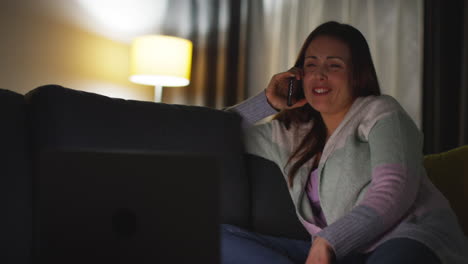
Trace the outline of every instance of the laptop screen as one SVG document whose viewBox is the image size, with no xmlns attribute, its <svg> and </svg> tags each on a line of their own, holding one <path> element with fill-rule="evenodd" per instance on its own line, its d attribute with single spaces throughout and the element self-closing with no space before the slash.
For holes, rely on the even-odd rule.
<svg viewBox="0 0 468 264">
<path fill-rule="evenodd" d="M 41 154 L 33 181 L 34 227 L 34 262 L 61 263 L 92 263 L 96 262 L 113 263 L 219 263 L 219 216 L 218 211 L 219 169 L 216 157 L 188 154 L 124 153 L 74 152 L 51 151 Z"/>
</svg>

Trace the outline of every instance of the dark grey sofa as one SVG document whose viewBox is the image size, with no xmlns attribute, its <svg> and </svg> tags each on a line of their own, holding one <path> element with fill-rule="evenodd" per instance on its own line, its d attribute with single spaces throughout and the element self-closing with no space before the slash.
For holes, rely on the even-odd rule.
<svg viewBox="0 0 468 264">
<path fill-rule="evenodd" d="M 0 118 L 2 122 L 0 150 L 0 167 L 2 168 L 0 176 L 0 204 L 3 214 L 0 224 L 0 263 L 31 263 L 33 249 L 39 242 L 34 236 L 34 201 L 32 194 L 38 187 L 34 185 L 37 168 L 44 152 L 51 150 L 58 151 L 83 151 L 144 153 L 154 151 L 172 153 L 183 152 L 216 155 L 222 155 L 220 190 L 220 222 L 237 225 L 266 234 L 301 239 L 309 239 L 308 234 L 297 220 L 283 179 L 277 166 L 271 162 L 243 152 L 239 116 L 233 113 L 203 107 L 176 105 L 117 99 L 90 93 L 78 91 L 55 85 L 47 85 L 35 89 L 24 96 L 5 90 L 0 90 Z"/>
</svg>

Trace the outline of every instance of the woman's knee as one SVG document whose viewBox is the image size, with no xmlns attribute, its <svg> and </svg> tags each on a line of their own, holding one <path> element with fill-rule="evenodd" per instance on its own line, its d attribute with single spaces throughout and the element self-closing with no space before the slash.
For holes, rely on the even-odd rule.
<svg viewBox="0 0 468 264">
<path fill-rule="evenodd" d="M 412 263 L 439 264 L 441 263 L 439 259 L 435 253 L 429 248 L 425 245 L 418 241 L 412 239 L 406 238 L 395 238 L 397 239 L 392 239 L 384 243 L 378 247 L 371 253 L 367 259 L 366 264 L 384 264 L 397 263 L 401 264 Z"/>
<path fill-rule="evenodd" d="M 239 229 L 241 228 L 230 224 L 221 224 L 220 227 L 222 231 L 229 231 Z"/>
<path fill-rule="evenodd" d="M 223 235 L 230 235 L 228 234 L 235 235 L 248 235 L 249 233 L 249 231 L 240 227 L 234 225 L 228 224 L 221 224 L 220 227 L 222 236 Z"/>
</svg>

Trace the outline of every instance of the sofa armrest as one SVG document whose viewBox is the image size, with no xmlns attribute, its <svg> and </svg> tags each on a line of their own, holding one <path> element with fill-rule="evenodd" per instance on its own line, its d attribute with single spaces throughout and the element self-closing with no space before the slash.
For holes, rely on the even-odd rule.
<svg viewBox="0 0 468 264">
<path fill-rule="evenodd" d="M 6 90 L 0 89 L 0 119 L 1 123 L 0 136 L 0 206 L 2 215 L 0 219 L 0 263 L 26 263 L 30 262 L 32 237 L 31 232 L 32 220 L 32 213 L 30 160 L 28 154 L 28 142 L 26 126 L 26 115 L 24 99 L 22 95 Z"/>
</svg>

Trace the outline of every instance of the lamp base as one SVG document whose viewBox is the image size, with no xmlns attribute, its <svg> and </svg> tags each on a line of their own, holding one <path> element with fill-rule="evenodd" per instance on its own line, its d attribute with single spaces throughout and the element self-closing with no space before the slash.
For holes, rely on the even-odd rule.
<svg viewBox="0 0 468 264">
<path fill-rule="evenodd" d="M 155 85 L 154 96 L 154 101 L 160 103 L 158 102 L 162 102 L 162 97 L 163 87 L 159 85 Z"/>
</svg>

